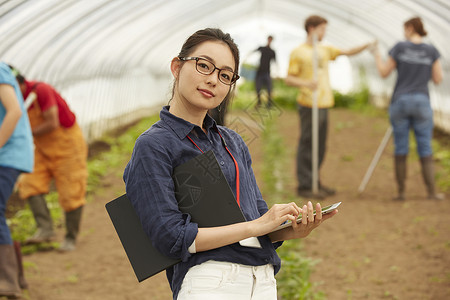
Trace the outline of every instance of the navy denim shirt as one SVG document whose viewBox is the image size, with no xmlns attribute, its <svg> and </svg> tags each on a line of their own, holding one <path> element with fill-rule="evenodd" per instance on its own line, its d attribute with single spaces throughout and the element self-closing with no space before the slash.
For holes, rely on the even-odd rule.
<svg viewBox="0 0 450 300">
<path fill-rule="evenodd" d="M 276 274 L 280 267 L 281 262 L 275 250 L 282 243 L 272 243 L 268 236 L 258 237 L 263 249 L 242 246 L 238 243 L 207 251 L 192 254 L 188 252 L 188 248 L 195 240 L 198 230 L 197 224 L 192 222 L 190 216 L 179 211 L 174 192 L 174 184 L 172 178 L 173 169 L 179 165 L 201 154 L 200 150 L 186 137 L 187 135 L 205 152 L 212 149 L 232 190 L 236 196 L 236 172 L 234 162 L 222 144 L 218 129 L 226 142 L 228 148 L 238 162 L 240 178 L 240 207 L 247 221 L 258 218 L 268 210 L 267 204 L 262 198 L 251 167 L 251 159 L 248 149 L 243 140 L 237 133 L 225 127 L 217 126 L 214 120 L 207 115 L 204 121 L 205 133 L 200 127 L 171 114 L 166 106 L 160 112 L 160 120 L 138 138 L 135 145 L 131 159 L 126 167 L 123 177 L 126 185 L 126 192 L 140 218 L 144 229 L 156 248 L 169 257 L 180 259 L 183 261 L 165 271 L 175 298 L 176 299 L 183 280 L 189 268 L 209 260 L 223 261 L 253 266 L 272 264 Z"/>
</svg>

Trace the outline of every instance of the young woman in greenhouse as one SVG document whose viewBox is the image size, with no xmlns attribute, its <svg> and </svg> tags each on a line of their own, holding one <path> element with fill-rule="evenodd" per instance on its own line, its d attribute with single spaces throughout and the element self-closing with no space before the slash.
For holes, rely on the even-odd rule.
<svg viewBox="0 0 450 300">
<path fill-rule="evenodd" d="M 313 204 L 309 202 L 301 208 L 294 203 L 273 205 L 269 210 L 258 188 L 252 169 L 249 151 L 243 140 L 236 132 L 216 124 L 207 111 L 231 99 L 238 77 L 239 51 L 232 38 L 218 29 L 207 28 L 196 32 L 185 41 L 178 56 L 170 62 L 174 81 L 171 101 L 160 112 L 160 120 L 137 139 L 132 156 L 124 172 L 124 178 L 127 194 L 141 220 L 144 229 L 157 249 L 169 257 L 181 259 L 180 263 L 166 270 L 174 299 L 278 299 L 274 275 L 279 271 L 281 262 L 275 250 L 285 240 L 305 237 L 325 220 L 335 215 L 337 211 L 322 216 L 320 203 L 315 206 L 318 215 L 313 214 Z M 219 227 L 200 228 L 190 217 L 179 210 L 175 194 L 172 176 L 174 168 L 209 150 L 213 151 L 247 221 Z M 292 226 L 273 232 L 279 225 L 288 220 L 293 221 Z M 297 224 L 296 219 L 302 213 L 302 221 Z M 242 241 L 252 239 L 251 245 Z"/>
<path fill-rule="evenodd" d="M 398 189 L 398 195 L 394 200 L 405 200 L 406 163 L 409 147 L 409 133 L 411 127 L 414 131 L 417 144 L 417 149 L 420 159 L 423 179 L 427 188 L 428 198 L 432 199 L 441 200 L 444 196 L 435 192 L 434 172 L 431 142 L 433 133 L 433 113 L 430 103 L 428 83 L 431 79 L 436 85 L 442 81 L 443 73 L 439 59 L 440 55 L 437 49 L 433 45 L 422 42 L 427 33 L 420 18 L 416 17 L 404 22 L 404 33 L 406 41 L 399 42 L 390 50 L 388 59 L 383 61 L 377 48 L 373 49 L 377 68 L 380 75 L 384 78 L 390 75 L 393 70 L 397 69 L 397 79 L 389 108 L 390 120 L 393 128 L 395 148 L 395 172 Z"/>
</svg>

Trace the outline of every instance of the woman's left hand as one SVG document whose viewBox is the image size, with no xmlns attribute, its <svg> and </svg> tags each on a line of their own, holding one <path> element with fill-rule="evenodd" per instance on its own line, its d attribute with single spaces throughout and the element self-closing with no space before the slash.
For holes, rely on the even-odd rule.
<svg viewBox="0 0 450 300">
<path fill-rule="evenodd" d="M 314 210 L 313 205 L 309 200 L 308 203 L 301 208 L 302 219 L 301 223 L 293 222 L 292 225 L 293 234 L 293 238 L 303 238 L 307 236 L 324 221 L 330 218 L 336 214 L 337 210 L 325 215 L 322 215 L 321 207 L 320 203 L 316 203 L 316 214 L 314 214 Z"/>
</svg>

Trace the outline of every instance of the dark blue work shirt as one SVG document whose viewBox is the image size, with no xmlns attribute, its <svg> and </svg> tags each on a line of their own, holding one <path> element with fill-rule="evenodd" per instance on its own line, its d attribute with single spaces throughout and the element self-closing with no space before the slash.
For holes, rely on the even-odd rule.
<svg viewBox="0 0 450 300">
<path fill-rule="evenodd" d="M 236 172 L 234 162 L 222 144 L 218 129 L 226 141 L 228 148 L 238 163 L 240 179 L 240 207 L 247 221 L 257 219 L 268 210 L 267 204 L 262 198 L 253 173 L 249 151 L 242 138 L 235 132 L 225 127 L 217 126 L 214 120 L 207 115 L 204 121 L 205 133 L 200 127 L 171 114 L 166 106 L 160 112 L 160 120 L 138 138 L 135 144 L 132 156 L 124 172 L 124 178 L 127 196 L 131 201 L 142 223 L 144 229 L 155 247 L 162 253 L 170 257 L 183 260 L 165 271 L 175 298 L 176 299 L 183 280 L 189 268 L 210 260 L 222 261 L 254 266 L 273 264 L 276 274 L 280 267 L 281 262 L 275 250 L 281 243 L 272 243 L 267 235 L 258 238 L 263 249 L 246 247 L 237 243 L 211 250 L 193 254 L 189 253 L 188 248 L 194 241 L 198 232 L 198 225 L 192 222 L 190 215 L 184 214 L 179 210 L 175 196 L 172 174 L 175 167 L 201 154 L 200 150 L 188 139 L 187 134 L 205 152 L 209 150 L 213 151 L 235 196 L 236 194 Z"/>
</svg>

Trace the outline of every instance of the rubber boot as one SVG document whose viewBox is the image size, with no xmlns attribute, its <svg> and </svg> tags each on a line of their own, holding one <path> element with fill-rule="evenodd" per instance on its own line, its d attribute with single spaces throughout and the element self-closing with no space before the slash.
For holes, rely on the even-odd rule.
<svg viewBox="0 0 450 300">
<path fill-rule="evenodd" d="M 436 194 L 435 190 L 434 169 L 433 161 L 432 156 L 426 156 L 428 157 L 424 157 L 420 158 L 423 179 L 427 189 L 428 199 L 439 200 L 443 200 L 445 195 L 441 194 Z"/>
<path fill-rule="evenodd" d="M 406 168 L 406 164 L 407 156 L 405 155 L 396 155 L 395 158 L 395 171 L 396 179 L 398 190 L 398 196 L 394 198 L 394 200 L 401 201 L 405 200 L 405 190 Z"/>
<path fill-rule="evenodd" d="M 23 266 L 22 259 L 21 245 L 20 244 L 18 241 L 14 241 L 13 243 L 15 251 L 17 261 L 18 269 L 18 279 L 19 285 L 21 289 L 28 289 L 28 284 L 25 279 Z"/>
<path fill-rule="evenodd" d="M 65 213 L 66 223 L 66 235 L 64 241 L 59 249 L 59 251 L 63 252 L 75 250 L 76 239 L 79 231 L 80 224 L 83 206 L 82 206 L 72 211 Z"/>
<path fill-rule="evenodd" d="M 35 195 L 37 196 L 32 196 L 27 199 L 31 210 L 34 216 L 37 226 L 37 230 L 33 236 L 26 240 L 25 244 L 36 244 L 51 241 L 54 236 L 53 226 L 53 222 L 45 199 L 43 195 Z"/>
<path fill-rule="evenodd" d="M 7 297 L 7 299 L 19 299 L 21 296 L 21 291 L 18 280 L 18 268 L 15 251 L 13 245 L 6 244 L 2 244 L 0 247 L 0 297 Z"/>
</svg>

